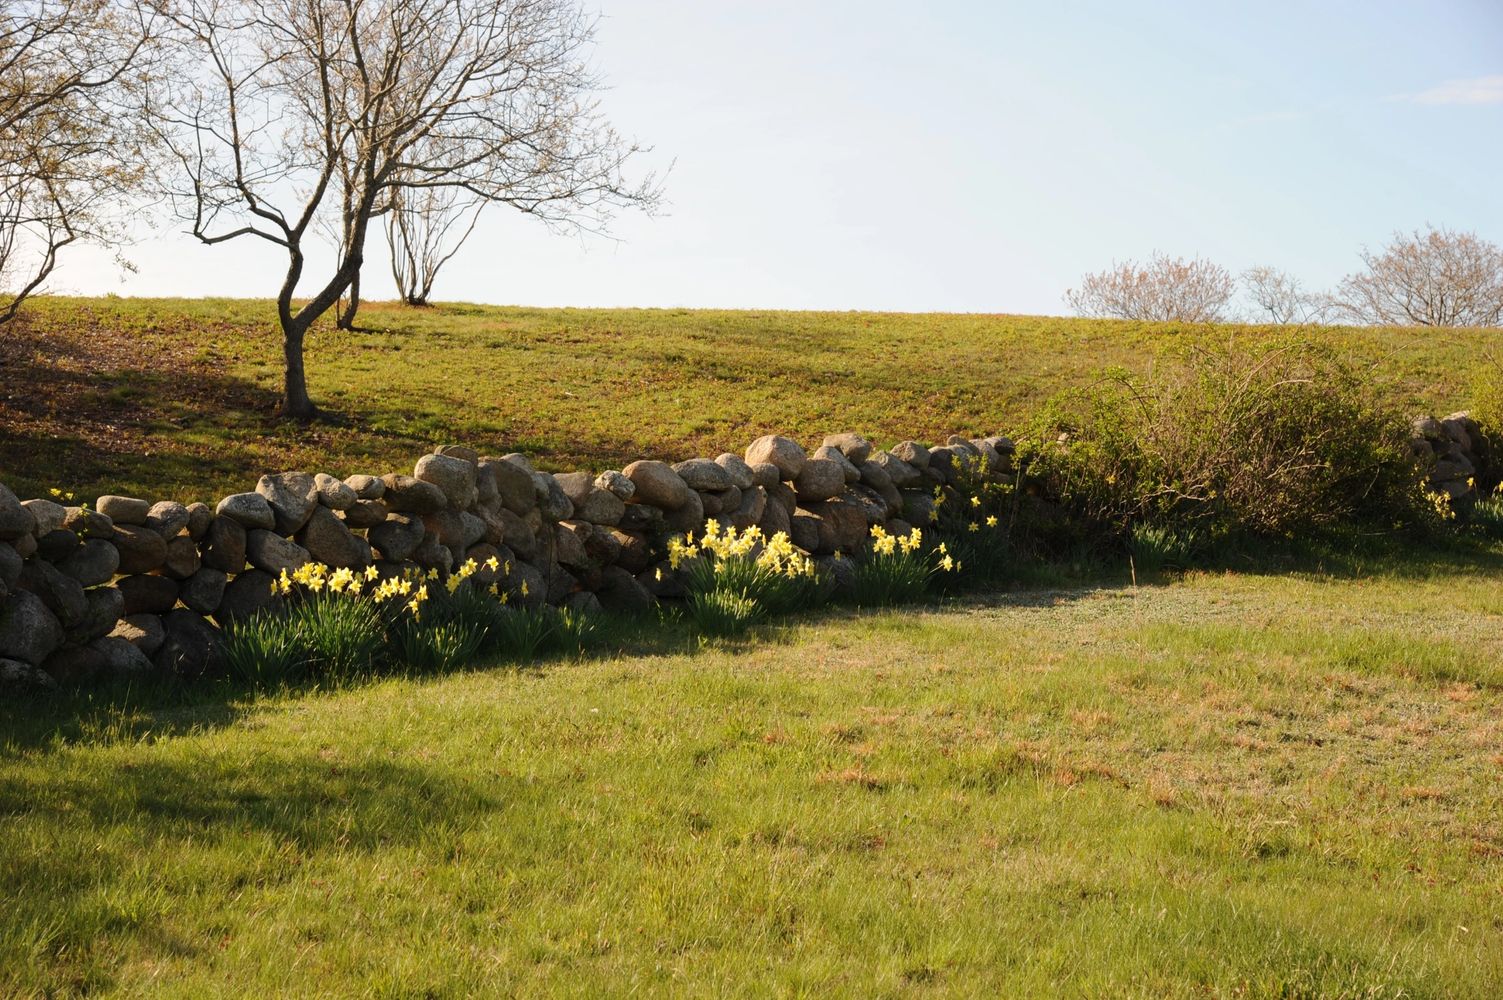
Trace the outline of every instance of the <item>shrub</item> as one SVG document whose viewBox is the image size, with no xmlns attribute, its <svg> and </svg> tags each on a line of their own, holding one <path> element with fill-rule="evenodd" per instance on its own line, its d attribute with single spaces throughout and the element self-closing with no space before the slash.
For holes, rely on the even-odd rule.
<svg viewBox="0 0 1503 1000">
<path fill-rule="evenodd" d="M 742 592 L 722 589 L 692 592 L 686 604 L 690 621 L 700 634 L 710 636 L 726 636 L 741 633 L 761 619 L 765 613 L 764 607 L 756 600 Z"/>
<path fill-rule="evenodd" d="M 683 569 L 690 595 L 724 592 L 736 594 L 751 600 L 768 614 L 780 614 L 817 604 L 822 590 L 819 572 L 810 557 L 793 545 L 787 535 L 781 532 L 767 540 L 755 526 L 739 533 L 735 528 L 722 529 L 717 521 L 709 520 L 697 544 L 690 534 L 681 542 L 675 539 L 669 543 L 670 564 L 675 569 Z"/>
<path fill-rule="evenodd" d="M 1186 570 L 1193 564 L 1199 538 L 1193 530 L 1183 531 L 1161 525 L 1140 522 L 1131 526 L 1127 539 L 1127 550 L 1136 575 L 1154 575 L 1171 570 Z"/>
<path fill-rule="evenodd" d="M 494 648 L 506 655 L 523 662 L 530 662 L 544 652 L 554 640 L 559 623 L 557 614 L 550 608 L 533 608 L 507 609 L 496 622 Z"/>
<path fill-rule="evenodd" d="M 397 656 L 404 664 L 418 671 L 443 671 L 456 669 L 467 665 L 480 651 L 485 635 L 484 630 L 472 622 L 457 618 L 441 622 L 426 622 L 410 617 L 394 630 L 394 645 Z"/>
<path fill-rule="evenodd" d="M 1110 537 L 1125 538 L 1131 525 L 1146 523 L 1213 540 L 1237 533 L 1281 537 L 1354 519 L 1385 528 L 1425 520 L 1418 472 L 1407 452 L 1408 421 L 1363 374 L 1320 347 L 1282 341 L 1249 349 L 1191 347 L 1178 365 L 1159 365 L 1146 377 L 1118 371 L 1096 386 L 1055 398 L 1031 435 L 1040 443 L 1027 449 L 1030 474 L 1077 519 Z"/>
<path fill-rule="evenodd" d="M 305 674 L 308 664 L 308 656 L 301 642 L 296 623 L 279 611 L 262 610 L 233 624 L 227 631 L 224 647 L 224 657 L 231 676 L 259 687 L 273 687 Z"/>
<path fill-rule="evenodd" d="M 938 573 L 955 571 L 960 568 L 943 541 L 930 551 L 924 551 L 922 529 L 916 528 L 907 536 L 893 536 L 878 525 L 872 528 L 873 543 L 869 555 L 856 563 L 851 599 L 859 606 L 886 606 L 920 600 L 927 591 L 931 578 Z"/>
<path fill-rule="evenodd" d="M 347 679 L 367 674 L 378 667 L 386 657 L 387 623 L 378 604 L 358 597 L 325 592 L 292 602 L 286 612 L 311 671 L 323 677 Z"/>
</svg>

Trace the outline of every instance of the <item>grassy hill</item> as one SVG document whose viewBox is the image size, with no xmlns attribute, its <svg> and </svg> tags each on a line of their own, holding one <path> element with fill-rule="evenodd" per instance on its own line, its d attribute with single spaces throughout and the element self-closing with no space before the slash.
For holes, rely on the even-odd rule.
<svg viewBox="0 0 1503 1000">
<path fill-rule="evenodd" d="M 370 304 L 361 316 L 368 332 L 315 331 L 309 341 L 310 390 L 332 420 L 307 429 L 272 420 L 280 379 L 280 342 L 267 300 L 35 299 L 23 320 L 0 329 L 5 345 L 0 370 L 0 479 L 25 496 L 59 484 L 87 497 L 105 491 L 189 500 L 248 487 L 263 472 L 299 467 L 344 473 L 402 468 L 433 443 L 465 442 L 491 452 L 527 451 L 548 467 L 606 467 L 646 455 L 674 458 L 717 453 L 774 430 L 808 438 L 852 428 L 880 440 L 1017 429 L 1051 394 L 1119 365 L 1143 369 L 1169 349 L 1203 338 L 1264 338 L 1289 332 L 1239 325 L 1199 328 L 1056 318 L 976 315 L 551 309 L 449 305 L 419 310 L 392 304 Z M 1320 328 L 1305 333 L 1335 343 L 1396 385 L 1407 406 L 1447 411 L 1466 406 L 1472 360 L 1496 332 Z"/>
</svg>

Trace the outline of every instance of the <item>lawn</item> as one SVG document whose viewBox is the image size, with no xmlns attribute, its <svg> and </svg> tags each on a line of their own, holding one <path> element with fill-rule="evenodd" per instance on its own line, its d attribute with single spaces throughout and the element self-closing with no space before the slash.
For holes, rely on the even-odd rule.
<svg viewBox="0 0 1503 1000">
<path fill-rule="evenodd" d="M 618 467 L 637 457 L 684 458 L 740 449 L 760 433 L 778 431 L 814 441 L 833 431 L 858 430 L 886 445 L 908 437 L 940 441 L 952 433 L 1017 432 L 1051 394 L 1096 379 L 1111 364 L 1143 369 L 1169 350 L 1200 340 L 1264 338 L 1277 330 L 1230 326 L 1199 328 L 1039 317 L 899 314 L 542 309 L 453 305 L 422 309 L 376 303 L 361 313 L 365 332 L 344 333 L 320 326 L 309 339 L 310 390 L 332 419 L 307 429 L 272 420 L 280 380 L 280 346 L 269 301 L 39 298 L 34 300 L 22 320 L 0 328 L 0 478 L 25 498 L 61 485 L 87 499 L 105 491 L 192 502 L 246 489 L 264 472 L 297 468 L 346 474 L 404 469 L 434 444 L 463 441 L 495 454 L 525 450 L 550 469 Z M 1316 329 L 1304 335 L 1333 343 L 1393 385 L 1408 408 L 1446 413 L 1468 405 L 1475 364 L 1494 336 L 1482 331 Z"/>
<path fill-rule="evenodd" d="M 1492 997 L 1503 984 L 1503 550 L 1467 559 L 1372 567 L 1366 575 L 1195 575 L 1158 587 L 1018 591 L 979 601 L 874 614 L 831 612 L 770 629 L 745 644 L 696 647 L 669 631 L 577 659 L 256 697 L 221 689 L 11 705 L 0 711 L 0 994 L 123 996 L 1015 996 Z"/>
</svg>

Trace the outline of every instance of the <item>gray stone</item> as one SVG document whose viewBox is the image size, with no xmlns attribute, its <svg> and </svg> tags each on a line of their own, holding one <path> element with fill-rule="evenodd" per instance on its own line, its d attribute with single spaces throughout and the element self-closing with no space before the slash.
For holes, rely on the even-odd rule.
<svg viewBox="0 0 1503 1000">
<path fill-rule="evenodd" d="M 210 525 L 202 547 L 202 562 L 204 566 L 232 575 L 240 573 L 246 565 L 246 529 L 237 521 L 225 516 L 216 516 Z"/>
<path fill-rule="evenodd" d="M 518 515 L 525 515 L 536 508 L 536 497 L 530 466 L 525 464 L 525 458 L 520 463 L 511 459 L 498 459 L 486 458 L 481 461 L 481 467 L 490 471 L 495 481 L 499 497 L 506 508 Z"/>
<path fill-rule="evenodd" d="M 343 481 L 355 494 L 357 499 L 366 501 L 382 499 L 385 489 L 385 484 L 380 478 L 362 474 L 358 474 L 349 477 Z"/>
<path fill-rule="evenodd" d="M 563 602 L 563 607 L 577 614 L 593 616 L 602 614 L 604 609 L 597 595 L 589 591 L 577 591 L 567 596 Z"/>
<path fill-rule="evenodd" d="M 718 494 L 711 492 L 700 492 L 699 495 L 703 512 L 706 517 L 716 517 L 723 511 L 723 504 Z"/>
<path fill-rule="evenodd" d="M 630 614 L 644 614 L 652 608 L 654 595 L 637 580 L 634 574 L 621 566 L 610 566 L 603 571 L 601 587 L 595 593 L 604 609 L 615 613 Z"/>
<path fill-rule="evenodd" d="M 152 614 L 135 614 L 121 618 L 110 633 L 110 637 L 122 639 L 133 644 L 144 654 L 149 657 L 159 649 L 165 639 L 165 635 L 160 616 Z"/>
<path fill-rule="evenodd" d="M 0 483 L 0 540 L 9 540 L 32 534 L 37 527 L 34 515 L 24 507 L 12 491 Z"/>
<path fill-rule="evenodd" d="M 424 570 L 435 570 L 446 576 L 453 569 L 454 559 L 454 551 L 439 542 L 435 537 L 426 536 L 414 552 L 411 559 L 417 566 Z"/>
<path fill-rule="evenodd" d="M 396 512 L 421 514 L 438 512 L 447 506 L 447 497 L 437 485 L 409 476 L 388 473 L 383 479 L 385 490 L 383 498 L 389 510 Z"/>
<path fill-rule="evenodd" d="M 565 521 L 555 526 L 555 534 L 554 557 L 559 563 L 572 568 L 583 568 L 592 565 L 586 549 L 585 543 L 592 533 L 592 527 L 585 521 Z"/>
<path fill-rule="evenodd" d="M 890 453 L 894 456 L 920 472 L 928 466 L 929 460 L 929 450 L 923 445 L 913 441 L 903 441 L 890 449 Z"/>
<path fill-rule="evenodd" d="M 273 532 L 264 530 L 254 530 L 247 533 L 247 558 L 251 565 L 275 576 L 279 575 L 282 571 L 293 572 L 312 560 L 305 548 Z"/>
<path fill-rule="evenodd" d="M 98 498 L 94 506 L 95 511 L 111 519 L 112 523 L 121 524 L 144 525 L 153 504 L 147 500 L 113 495 L 106 495 Z"/>
<path fill-rule="evenodd" d="M 190 516 L 187 506 L 171 501 L 162 501 L 152 506 L 145 521 L 145 526 L 153 530 L 166 540 L 172 540 L 189 527 Z"/>
<path fill-rule="evenodd" d="M 592 476 L 588 472 L 554 473 L 553 477 L 557 482 L 564 493 L 576 507 L 581 505 L 594 487 Z"/>
<path fill-rule="evenodd" d="M 67 512 L 64 506 L 45 499 L 34 499 L 25 501 L 20 505 L 33 515 L 35 526 L 32 533 L 39 537 L 63 528 L 66 521 Z"/>
<path fill-rule="evenodd" d="M 223 598 L 228 581 L 228 577 L 224 572 L 207 567 L 201 569 L 183 582 L 180 588 L 180 600 L 189 609 L 205 615 L 212 614 L 217 610 Z"/>
<path fill-rule="evenodd" d="M 713 495 L 719 509 L 717 513 L 728 513 L 738 509 L 742 499 L 742 491 L 734 485 L 726 489 L 706 496 Z"/>
<path fill-rule="evenodd" d="M 651 544 L 646 537 L 640 533 L 611 529 L 610 533 L 616 544 L 616 561 L 619 565 L 632 573 L 639 573 L 651 564 L 653 553 Z"/>
<path fill-rule="evenodd" d="M 781 504 L 768 501 L 762 517 L 757 524 L 768 538 L 774 538 L 778 533 L 789 534 L 791 529 L 791 514 L 788 508 Z"/>
<path fill-rule="evenodd" d="M 822 523 L 829 525 L 832 531 L 835 551 L 850 554 L 862 549 L 866 545 L 869 535 L 869 526 L 866 515 L 861 506 L 840 497 L 810 506 L 810 510 L 818 516 Z"/>
<path fill-rule="evenodd" d="M 195 573 L 202 567 L 198 548 L 188 536 L 178 536 L 167 543 L 167 555 L 161 570 L 162 574 L 174 580 L 183 581 Z"/>
<path fill-rule="evenodd" d="M 419 518 L 393 513 L 381 524 L 371 528 L 367 534 L 369 542 L 382 558 L 391 562 L 399 563 L 410 559 L 424 538 L 426 528 Z"/>
<path fill-rule="evenodd" d="M 691 532 L 697 533 L 703 528 L 706 516 L 701 495 L 691 489 L 688 493 L 689 499 L 679 507 L 665 513 L 664 520 L 665 527 L 670 531 L 686 533 Z"/>
<path fill-rule="evenodd" d="M 466 550 L 482 541 L 487 533 L 487 526 L 485 521 L 477 515 L 465 511 L 459 513 L 460 529 L 459 547 Z"/>
<path fill-rule="evenodd" d="M 59 563 L 78 550 L 83 545 L 79 536 L 68 530 L 60 528 L 36 536 L 37 557 L 55 564 Z"/>
<path fill-rule="evenodd" d="M 794 481 L 794 488 L 801 504 L 826 500 L 836 496 L 844 489 L 846 481 L 844 471 L 841 465 L 835 461 L 821 458 L 814 458 L 806 460 L 802 469 Z"/>
<path fill-rule="evenodd" d="M 97 511 L 85 509 L 81 507 L 68 507 L 66 511 L 64 527 L 83 538 L 95 538 L 108 539 L 113 536 L 113 522 L 111 518 Z"/>
<path fill-rule="evenodd" d="M 124 596 L 116 587 L 98 587 L 84 591 L 86 608 L 83 618 L 78 624 L 66 630 L 68 640 L 78 644 L 86 644 L 92 640 L 109 634 L 124 614 Z"/>
<path fill-rule="evenodd" d="M 96 638 L 87 647 L 102 658 L 107 669 L 114 674 L 127 676 L 148 673 L 153 669 L 153 663 L 141 649 L 125 639 L 111 636 Z"/>
<path fill-rule="evenodd" d="M 635 484 L 621 472 L 612 470 L 601 473 L 594 481 L 594 486 L 598 489 L 607 490 L 623 501 L 632 500 L 635 493 Z"/>
<path fill-rule="evenodd" d="M 634 502 L 641 504 L 647 504 L 669 511 L 677 510 L 690 502 L 695 493 L 673 469 L 665 463 L 653 460 L 644 460 L 631 463 L 622 472 L 633 484 L 635 489 Z"/>
<path fill-rule="evenodd" d="M 503 588 L 508 594 L 513 602 L 525 607 L 539 607 L 547 600 L 547 581 L 542 572 L 529 561 L 520 560 L 513 565 L 512 572 L 503 582 Z"/>
<path fill-rule="evenodd" d="M 482 467 L 477 464 L 476 471 L 476 503 L 480 505 L 500 505 L 499 490 L 495 478 L 493 469 L 489 467 Z"/>
<path fill-rule="evenodd" d="M 216 507 L 216 514 L 234 521 L 247 530 L 259 529 L 268 530 L 275 528 L 275 515 L 266 498 L 257 493 L 241 493 L 224 497 Z"/>
<path fill-rule="evenodd" d="M 365 540 L 353 535 L 342 520 L 329 508 L 321 507 L 313 513 L 296 539 L 312 559 L 333 568 L 362 568 L 370 564 L 372 557 L 371 545 Z"/>
<path fill-rule="evenodd" d="M 619 525 L 624 530 L 640 531 L 656 535 L 662 533 L 664 515 L 662 510 L 653 506 L 632 503 L 628 504 Z"/>
<path fill-rule="evenodd" d="M 25 563 L 19 582 L 19 587 L 36 595 L 65 628 L 75 627 L 83 620 L 87 607 L 83 586 L 79 580 L 49 563 L 39 560 L 29 560 Z"/>
<path fill-rule="evenodd" d="M 256 492 L 266 499 L 274 514 L 276 533 L 285 537 L 296 533 L 306 522 L 318 503 L 318 496 L 313 476 L 306 473 L 294 471 L 262 476 L 257 483 Z"/>
<path fill-rule="evenodd" d="M 221 633 L 196 612 L 180 609 L 163 617 L 165 641 L 152 659 L 156 667 L 183 677 L 192 678 L 217 672 L 222 665 Z"/>
<path fill-rule="evenodd" d="M 465 548 L 465 529 L 458 512 L 445 510 L 435 514 L 423 515 L 422 521 L 427 534 L 437 539 L 440 544 L 455 549 Z"/>
<path fill-rule="evenodd" d="M 798 510 L 793 515 L 786 530 L 792 543 L 799 548 L 809 552 L 819 551 L 821 538 L 819 518 L 806 511 Z"/>
<path fill-rule="evenodd" d="M 533 473 L 533 479 L 535 496 L 538 508 L 545 520 L 552 521 L 568 520 L 573 514 L 573 505 L 559 483 L 553 476 L 543 473 Z"/>
<path fill-rule="evenodd" d="M 742 492 L 740 503 L 734 510 L 727 512 L 730 523 L 739 530 L 744 530 L 762 521 L 767 505 L 767 491 L 761 487 L 752 487 Z"/>
<path fill-rule="evenodd" d="M 475 450 L 467 446 L 450 444 L 452 445 L 443 445 L 435 448 L 434 454 L 457 459 L 467 462 L 473 466 L 478 465 L 479 455 Z"/>
<path fill-rule="evenodd" d="M 50 656 L 42 667 L 59 685 L 71 687 L 84 685 L 95 681 L 109 670 L 108 663 L 103 654 L 86 646 L 65 643 Z"/>
<path fill-rule="evenodd" d="M 783 473 L 779 467 L 770 463 L 760 463 L 749 466 L 752 470 L 754 479 L 754 485 L 760 486 L 766 489 L 770 489 L 783 482 Z"/>
<path fill-rule="evenodd" d="M 840 450 L 830 446 L 822 446 L 813 453 L 812 458 L 833 461 L 841 467 L 847 484 L 860 482 L 861 474 L 859 470 Z"/>
<path fill-rule="evenodd" d="M 316 473 L 314 477 L 314 485 L 319 503 L 326 508 L 337 511 L 349 510 L 359 499 L 354 489 L 339 479 L 325 473 Z"/>
<path fill-rule="evenodd" d="M 497 517 L 503 527 L 502 538 L 519 556 L 525 559 L 535 558 L 539 548 L 535 531 L 523 518 L 508 508 L 504 507 L 497 512 Z"/>
<path fill-rule="evenodd" d="M 892 510 L 901 510 L 903 502 L 901 495 L 882 465 L 872 461 L 865 461 L 858 466 L 862 483 L 878 492 Z"/>
<path fill-rule="evenodd" d="M 695 458 L 672 465 L 673 469 L 691 489 L 701 492 L 714 492 L 726 489 L 732 486 L 734 482 L 728 470 L 713 460 L 701 458 Z"/>
<path fill-rule="evenodd" d="M 38 667 L 26 662 L 0 657 L 0 689 L 8 688 L 17 689 L 55 689 L 57 685 L 56 681 Z"/>
<path fill-rule="evenodd" d="M 533 466 L 528 457 L 522 453 L 510 453 L 502 457 L 502 460 L 510 463 L 525 471 L 530 475 L 537 471 Z"/>
<path fill-rule="evenodd" d="M 213 509 L 201 502 L 196 502 L 186 507 L 189 517 L 187 529 L 190 537 L 197 541 L 201 541 L 206 537 L 215 516 Z"/>
<path fill-rule="evenodd" d="M 454 509 L 464 509 L 474 503 L 477 494 L 476 479 L 477 466 L 474 462 L 444 454 L 430 454 L 419 458 L 414 469 L 414 478 L 432 484 L 441 490 L 445 498 L 445 504 Z"/>
<path fill-rule="evenodd" d="M 843 433 L 825 436 L 821 446 L 833 448 L 841 452 L 852 464 L 857 466 L 870 457 L 872 450 L 871 442 L 859 434 L 851 433 Z"/>
<path fill-rule="evenodd" d="M 160 615 L 168 612 L 176 605 L 179 593 L 179 586 L 177 582 L 164 577 L 153 575 L 133 575 L 120 578 L 115 585 L 121 592 L 124 598 L 123 617 L 145 614 Z"/>
<path fill-rule="evenodd" d="M 844 554 L 815 557 L 814 561 L 822 577 L 828 582 L 829 594 L 838 597 L 847 597 L 854 593 L 856 582 L 856 563 Z"/>
<path fill-rule="evenodd" d="M 577 518 L 599 525 L 613 526 L 619 524 L 625 512 L 625 503 L 611 491 L 592 487 L 590 491 L 576 507 L 575 514 Z"/>
<path fill-rule="evenodd" d="M 386 519 L 388 512 L 387 506 L 383 500 L 359 500 L 344 512 L 344 520 L 347 527 L 354 529 L 368 529 L 381 523 Z"/>
<path fill-rule="evenodd" d="M 0 542 L 0 583 L 8 590 L 14 588 L 20 579 L 23 567 L 23 560 L 13 547 L 6 543 Z"/>
<path fill-rule="evenodd" d="M 259 570 L 251 569 L 237 576 L 229 582 L 214 616 L 219 625 L 225 626 L 244 619 L 275 602 L 272 587 L 274 580 L 272 575 Z"/>
<path fill-rule="evenodd" d="M 90 538 L 86 540 L 80 547 L 57 564 L 61 571 L 77 580 L 85 587 L 93 587 L 109 582 L 114 576 L 120 564 L 120 553 L 110 541 Z"/>
<path fill-rule="evenodd" d="M 885 472 L 894 486 L 900 489 L 919 483 L 923 477 L 920 471 L 889 452 L 876 452 L 871 460 Z"/>
<path fill-rule="evenodd" d="M 745 451 L 745 461 L 752 466 L 765 462 L 777 466 L 783 479 L 788 480 L 794 479 L 802 469 L 807 457 L 803 448 L 796 442 L 788 438 L 776 435 L 766 435 L 756 440 Z"/>
<path fill-rule="evenodd" d="M 730 477 L 733 485 L 744 491 L 753 487 L 756 483 L 755 475 L 749 465 L 739 456 L 732 453 L 722 453 L 715 458 L 715 463 L 725 470 Z"/>
<path fill-rule="evenodd" d="M 64 634 L 63 626 L 38 596 L 23 590 L 13 593 L 0 607 L 0 657 L 20 661 L 40 667 L 63 642 Z"/>
<path fill-rule="evenodd" d="M 862 511 L 868 525 L 877 525 L 884 524 L 892 514 L 897 513 L 898 509 L 890 506 L 878 492 L 870 487 L 860 484 L 851 486 L 842 494 L 842 498 L 859 507 Z"/>
</svg>

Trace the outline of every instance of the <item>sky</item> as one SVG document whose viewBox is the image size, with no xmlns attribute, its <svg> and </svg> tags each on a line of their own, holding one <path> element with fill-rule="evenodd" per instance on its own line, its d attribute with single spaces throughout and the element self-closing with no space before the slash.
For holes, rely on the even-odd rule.
<svg viewBox="0 0 1503 1000">
<path fill-rule="evenodd" d="M 871 0 L 591 0 L 601 17 L 593 63 L 609 84 L 601 106 L 620 131 L 652 146 L 639 169 L 666 171 L 662 214 L 618 216 L 611 239 L 554 233 L 509 208 L 488 209 L 471 240 L 439 276 L 435 299 L 531 305 L 765 308 L 1063 314 L 1063 293 L 1084 273 L 1156 253 L 1210 258 L 1236 273 L 1259 263 L 1286 269 L 1314 289 L 1331 286 L 1395 231 L 1442 224 L 1503 243 L 1503 0 L 1308 2 L 1033 2 L 950 0 L 900 4 Z M 250 240 L 206 248 L 161 218 L 124 252 L 136 270 L 123 273 L 110 253 L 84 249 L 64 259 L 51 288 L 89 294 L 271 297 L 286 268 L 277 248 Z M 394 296 L 383 244 L 370 248 L 363 280 L 368 299 Z"/>
</svg>

